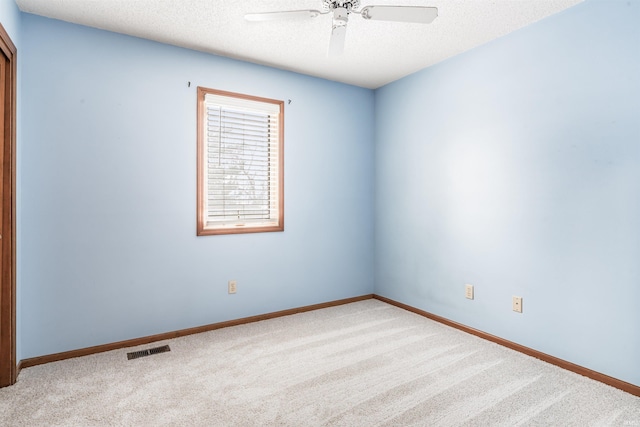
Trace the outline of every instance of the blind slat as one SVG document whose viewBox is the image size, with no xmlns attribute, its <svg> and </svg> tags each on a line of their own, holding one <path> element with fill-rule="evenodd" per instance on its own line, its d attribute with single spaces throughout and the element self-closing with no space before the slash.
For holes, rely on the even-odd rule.
<svg viewBox="0 0 640 427">
<path fill-rule="evenodd" d="M 207 103 L 205 131 L 206 143 L 207 180 L 206 187 L 207 218 L 213 221 L 221 221 L 272 220 L 277 219 L 277 195 L 279 120 L 274 104 L 267 104 L 249 100 L 207 94 L 205 98 Z"/>
</svg>

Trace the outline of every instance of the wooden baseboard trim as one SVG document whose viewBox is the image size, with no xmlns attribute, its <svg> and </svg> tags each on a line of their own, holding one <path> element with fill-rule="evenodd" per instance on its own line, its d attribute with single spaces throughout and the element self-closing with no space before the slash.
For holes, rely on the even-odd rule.
<svg viewBox="0 0 640 427">
<path fill-rule="evenodd" d="M 360 296 L 290 309 L 243 318 L 196 327 L 170 332 L 149 336 L 90 347 L 47 355 L 25 359 L 19 363 L 19 369 L 26 368 L 34 366 L 72 358 L 85 356 L 113 350 L 143 345 L 155 342 L 214 330 L 228 327 L 241 325 L 310 311 L 342 305 L 374 298 L 374 294 L 369 294 Z"/>
<path fill-rule="evenodd" d="M 376 294 L 374 294 L 373 298 L 417 314 L 435 321 L 495 343 L 565 369 L 611 386 L 636 396 L 640 396 L 640 386 L 635 385 L 564 360 L 513 342 L 464 325 L 405 304 L 396 301 Z"/>
<path fill-rule="evenodd" d="M 598 381 L 640 397 L 640 386 L 635 385 L 530 348 L 450 320 L 445 318 L 376 294 L 369 294 L 361 296 L 295 308 L 217 323 L 118 342 L 58 353 L 21 360 L 17 366 L 17 375 L 22 369 L 42 364 L 109 351 L 142 345 L 164 340 L 250 323 L 356 302 L 374 298 L 379 300 L 484 339 L 533 357 L 562 368 Z"/>
</svg>

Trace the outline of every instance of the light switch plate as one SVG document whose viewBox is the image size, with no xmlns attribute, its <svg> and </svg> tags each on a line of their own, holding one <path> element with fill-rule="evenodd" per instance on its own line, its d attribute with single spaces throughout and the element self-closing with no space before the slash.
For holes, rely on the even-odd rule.
<svg viewBox="0 0 640 427">
<path fill-rule="evenodd" d="M 473 285 L 470 284 L 466 284 L 465 287 L 465 297 L 468 299 L 474 299 L 474 289 Z"/>
</svg>

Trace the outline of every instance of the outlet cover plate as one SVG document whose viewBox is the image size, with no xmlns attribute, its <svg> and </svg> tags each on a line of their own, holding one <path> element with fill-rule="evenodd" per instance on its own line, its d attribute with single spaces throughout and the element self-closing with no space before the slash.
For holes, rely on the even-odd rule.
<svg viewBox="0 0 640 427">
<path fill-rule="evenodd" d="M 522 297 L 517 296 L 513 296 L 512 301 L 512 307 L 513 311 L 520 313 L 522 313 Z"/>
<path fill-rule="evenodd" d="M 230 280 L 228 283 L 228 293 L 231 294 L 235 294 L 237 290 L 237 284 L 236 280 Z"/>
</svg>

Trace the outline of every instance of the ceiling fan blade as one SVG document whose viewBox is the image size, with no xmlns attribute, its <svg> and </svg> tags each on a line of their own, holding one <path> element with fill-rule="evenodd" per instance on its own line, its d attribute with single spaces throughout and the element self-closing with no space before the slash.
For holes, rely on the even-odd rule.
<svg viewBox="0 0 640 427">
<path fill-rule="evenodd" d="M 402 22 L 417 23 L 423 23 L 427 24 L 432 22 L 438 15 L 438 9 L 434 7 L 408 6 L 367 6 L 361 10 L 361 14 L 364 19 Z"/>
<path fill-rule="evenodd" d="M 339 7 L 333 10 L 333 20 L 331 37 L 329 47 L 328 56 L 331 57 L 342 55 L 345 45 L 346 27 L 348 22 L 349 10 L 343 7 Z"/>
<path fill-rule="evenodd" d="M 314 18 L 322 14 L 329 13 L 316 10 L 297 10 L 293 11 L 270 12 L 262 13 L 246 14 L 244 18 L 248 21 L 257 22 L 269 21 L 273 20 L 294 19 L 303 19 Z"/>
<path fill-rule="evenodd" d="M 328 56 L 333 57 L 342 55 L 344 49 L 345 43 L 346 29 L 346 25 L 342 25 L 340 26 L 334 26 L 332 30 L 329 47 Z"/>
</svg>

